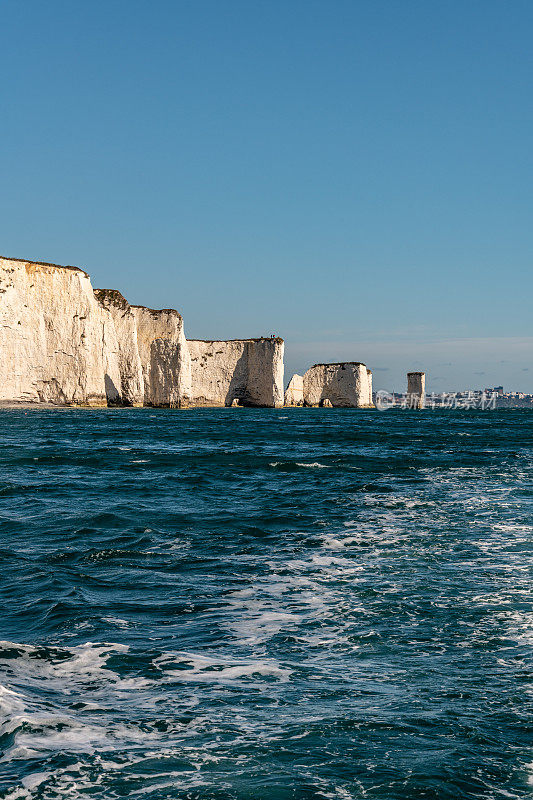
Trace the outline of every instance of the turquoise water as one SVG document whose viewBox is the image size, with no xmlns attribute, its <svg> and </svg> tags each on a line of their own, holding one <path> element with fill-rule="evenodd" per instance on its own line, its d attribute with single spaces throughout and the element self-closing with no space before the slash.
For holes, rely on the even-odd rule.
<svg viewBox="0 0 533 800">
<path fill-rule="evenodd" d="M 233 409 L 182 411 L 127 409 L 96 411 L 0 411 L 1 618 L 0 645 L 0 798 L 115 798 L 215 800 L 296 800 L 526 798 L 533 797 L 533 529 L 532 502 L 533 412 L 274 410 Z"/>
</svg>

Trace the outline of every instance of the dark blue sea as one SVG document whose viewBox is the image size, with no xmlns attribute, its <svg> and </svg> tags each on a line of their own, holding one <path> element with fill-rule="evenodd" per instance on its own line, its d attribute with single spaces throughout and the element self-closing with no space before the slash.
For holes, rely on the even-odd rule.
<svg viewBox="0 0 533 800">
<path fill-rule="evenodd" d="M 348 411 L 324 409 L 258 410 L 16 410 L 0 411 L 0 711 L 0 797 L 8 799 L 133 798 L 143 800 L 464 800 L 533 797 L 533 411 Z"/>
</svg>

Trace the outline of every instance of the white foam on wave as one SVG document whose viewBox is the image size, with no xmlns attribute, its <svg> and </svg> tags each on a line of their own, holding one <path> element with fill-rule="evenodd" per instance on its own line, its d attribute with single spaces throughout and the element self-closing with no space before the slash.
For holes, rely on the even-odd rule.
<svg viewBox="0 0 533 800">
<path fill-rule="evenodd" d="M 327 598 L 329 593 L 322 587 L 310 571 L 314 567 L 311 560 L 292 560 L 284 562 L 283 567 L 288 570 L 282 574 L 279 570 L 282 565 L 275 562 L 268 562 L 271 573 L 247 588 L 233 592 L 226 597 L 232 604 L 232 613 L 226 616 L 224 627 L 232 633 L 239 645 L 256 647 L 265 644 L 275 636 L 283 632 L 296 637 L 303 623 L 315 617 L 327 616 L 328 612 Z"/>
<path fill-rule="evenodd" d="M 109 729 L 101 714 L 116 709 L 118 704 L 134 703 L 136 707 L 143 707 L 143 698 L 138 694 L 153 685 L 153 681 L 143 678 L 124 678 L 105 666 L 110 656 L 128 652 L 129 646 L 118 644 L 86 644 L 68 649 L 42 648 L 4 641 L 0 643 L 0 674 L 4 683 L 0 686 L 0 733 L 15 733 L 15 743 L 5 752 L 2 760 L 24 759 L 59 750 L 71 750 L 77 752 L 92 752 L 99 747 L 115 748 L 120 740 L 136 741 L 147 736 L 135 726 L 113 726 Z M 51 702 L 43 706 L 39 699 L 45 693 L 56 697 L 55 709 Z M 10 650 L 8 658 L 2 654 L 2 650 Z M 149 697 L 146 705 L 153 705 L 154 699 Z M 73 702 L 81 702 L 79 710 Z"/>
<path fill-rule="evenodd" d="M 352 558 L 340 557 L 332 553 L 325 543 L 321 547 L 312 550 L 306 558 L 267 562 L 264 566 L 270 568 L 271 572 L 255 581 L 252 585 L 225 596 L 232 604 L 232 613 L 227 615 L 224 625 L 235 637 L 238 645 L 253 647 L 255 652 L 273 637 L 281 633 L 310 648 L 324 652 L 324 648 L 345 652 L 354 649 L 346 634 L 347 630 L 352 623 L 353 614 L 367 614 L 366 609 L 351 599 L 347 601 L 341 584 L 347 579 L 353 584 L 363 580 L 364 566 Z"/>
<path fill-rule="evenodd" d="M 178 753 L 200 759 L 195 742 L 199 734 L 210 728 L 213 723 L 199 713 L 194 720 L 176 718 L 163 735 L 157 726 L 146 725 L 140 710 L 147 709 L 144 719 L 159 719 L 166 703 L 178 704 L 184 712 L 200 706 L 196 692 L 178 687 L 183 683 L 216 687 L 243 686 L 260 690 L 272 683 L 287 683 L 292 671 L 269 658 L 233 658 L 186 652 L 167 652 L 153 659 L 152 664 L 158 672 L 150 679 L 120 676 L 108 663 L 113 656 L 122 656 L 130 650 L 126 645 L 89 643 L 72 648 L 42 647 L 3 642 L 4 653 L 0 649 L 0 674 L 6 685 L 0 687 L 0 709 L 5 731 L 14 734 L 13 743 L 3 753 L 2 761 L 9 762 L 32 759 L 36 764 L 25 785 L 18 787 L 13 797 L 27 798 L 41 796 L 44 790 L 52 798 L 81 797 L 94 786 L 94 763 L 102 761 L 100 775 L 111 770 L 124 770 L 126 762 L 141 764 L 149 749 L 157 759 L 163 740 L 171 758 Z M 54 753 L 78 755 L 79 764 L 55 769 L 50 776 L 36 769 Z M 175 773 L 174 787 L 188 784 L 188 775 Z M 148 783 L 157 782 L 154 773 L 146 775 Z M 169 775 L 164 768 L 161 778 L 168 779 Z"/>
<path fill-rule="evenodd" d="M 127 621 L 120 618 L 116 618 L 111 616 L 102 617 L 102 621 L 103 621 L 121 628 L 129 627 L 130 623 Z"/>
<path fill-rule="evenodd" d="M 50 657 L 43 657 L 43 648 L 0 640 L 0 668 L 15 679 L 21 677 L 26 681 L 38 680 L 50 683 L 68 680 L 66 689 L 68 693 L 68 683 L 72 683 L 72 691 L 76 691 L 76 683 L 105 681 L 106 685 L 111 680 L 119 684 L 123 683 L 117 674 L 103 668 L 110 655 L 129 652 L 129 646 L 120 644 L 95 644 L 90 642 L 64 650 L 60 648 L 49 648 Z M 19 651 L 18 658 L 4 658 L 1 653 L 3 649 Z"/>
<path fill-rule="evenodd" d="M 325 547 L 332 549 L 339 550 L 349 546 L 355 543 L 360 543 L 363 536 L 349 536 L 342 538 L 343 539 L 333 536 L 326 536 L 324 542 Z"/>
<path fill-rule="evenodd" d="M 52 774 L 51 772 L 39 772 L 30 774 L 22 778 L 22 784 L 23 788 L 31 791 L 35 789 L 48 779 Z"/>
<path fill-rule="evenodd" d="M 17 787 L 17 788 L 9 790 L 7 794 L 4 796 L 3 800 L 20 800 L 29 798 L 31 796 L 28 790 L 22 787 Z"/>
<path fill-rule="evenodd" d="M 29 713 L 25 715 L 24 722 L 34 730 L 22 731 L 16 734 L 16 743 L 6 750 L 2 761 L 7 761 L 34 758 L 50 753 L 61 752 L 93 754 L 97 752 L 107 752 L 118 751 L 151 741 L 156 742 L 160 739 L 160 732 L 143 730 L 136 725 L 118 724 L 108 725 L 103 721 L 99 724 L 92 722 L 85 722 L 80 718 L 66 715 Z"/>
<path fill-rule="evenodd" d="M 510 611 L 506 610 L 496 615 L 505 622 L 508 628 L 507 635 L 520 644 L 533 645 L 533 612 L 519 611 Z"/>
<path fill-rule="evenodd" d="M 22 695 L 0 684 L 0 735 L 11 733 L 21 724 L 22 716 L 25 710 L 26 706 Z"/>
<path fill-rule="evenodd" d="M 165 654 L 153 660 L 153 664 L 165 673 L 165 680 L 169 681 L 229 684 L 244 678 L 255 677 L 271 677 L 282 682 L 287 682 L 291 673 L 290 669 L 280 667 L 276 662 L 269 660 L 263 661 L 254 659 L 249 661 L 239 660 L 235 661 L 227 659 L 225 660 L 188 652 L 165 653 Z M 171 669 L 182 665 L 186 668 Z"/>
<path fill-rule="evenodd" d="M 235 617 L 231 622 L 226 625 L 237 638 L 240 644 L 249 645 L 263 643 L 274 637 L 285 629 L 296 629 L 301 620 L 300 615 L 283 611 L 278 611 L 267 608 L 259 602 L 246 603 L 239 617 Z"/>
<path fill-rule="evenodd" d="M 491 525 L 492 529 L 496 531 L 507 532 L 513 532 L 520 533 L 526 535 L 533 533 L 533 525 L 515 522 L 508 522 L 504 523 L 494 523 Z"/>
<path fill-rule="evenodd" d="M 307 468 L 324 469 L 328 469 L 332 466 L 323 464 L 319 462 L 301 462 L 279 461 L 274 462 L 269 462 L 269 467 L 288 466 L 292 464 L 299 467 Z"/>
<path fill-rule="evenodd" d="M 159 717 L 161 700 L 168 701 L 173 695 L 153 692 L 154 685 L 163 686 L 169 680 L 122 677 L 105 665 L 111 656 L 127 653 L 129 647 L 119 644 L 90 644 L 69 648 L 46 648 L 3 641 L 2 647 L 10 653 L 0 653 L 0 674 L 7 685 L 0 685 L 0 734 L 13 733 L 13 742 L 2 754 L 1 762 L 40 760 L 42 765 L 54 753 L 83 755 L 78 768 L 84 772 L 79 783 L 73 780 L 74 765 L 49 773 L 36 771 L 27 777 L 26 783 L 14 789 L 11 799 L 41 796 L 43 789 L 54 791 L 50 798 L 80 797 L 95 784 L 92 771 L 85 763 L 85 758 L 100 759 L 102 754 L 120 753 L 119 767 L 124 768 L 124 751 L 142 756 L 147 747 L 157 748 L 161 741 L 161 730 L 137 722 L 140 708 Z M 178 747 L 183 738 L 195 737 L 195 725 L 177 719 L 165 737 L 169 746 Z M 190 710 L 199 704 L 195 694 L 187 693 L 178 699 L 183 710 Z M 276 674 L 273 665 L 263 665 L 253 671 L 265 674 Z M 239 669 L 227 673 L 228 680 L 239 676 Z"/>
</svg>

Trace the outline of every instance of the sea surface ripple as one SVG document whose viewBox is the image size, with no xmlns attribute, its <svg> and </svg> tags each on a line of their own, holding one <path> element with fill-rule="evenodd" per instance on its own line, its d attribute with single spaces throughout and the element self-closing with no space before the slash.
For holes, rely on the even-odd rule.
<svg viewBox="0 0 533 800">
<path fill-rule="evenodd" d="M 533 483 L 533 411 L 348 411 L 324 409 L 116 410 L 0 410 L 0 598 L 0 797 L 7 799 L 134 798 L 141 800 L 446 800 L 533 798 Z"/>
</svg>

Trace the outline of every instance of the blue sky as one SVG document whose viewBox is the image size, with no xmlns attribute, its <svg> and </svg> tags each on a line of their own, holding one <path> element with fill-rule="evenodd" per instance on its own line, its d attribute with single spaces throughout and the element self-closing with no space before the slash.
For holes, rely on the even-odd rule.
<svg viewBox="0 0 533 800">
<path fill-rule="evenodd" d="M 286 375 L 323 360 L 362 360 L 373 368 L 376 388 L 403 388 L 408 369 L 427 369 L 429 390 L 442 391 L 504 383 L 507 388 L 533 391 L 533 338 L 531 304 L 533 284 L 533 102 L 533 2 L 435 1 L 194 0 L 109 0 L 73 1 L 1 0 L 0 11 L 3 44 L 0 77 L 0 254 L 84 266 L 96 286 L 119 288 L 131 302 L 181 310 L 189 337 L 228 338 L 275 333 L 286 339 Z"/>
</svg>

